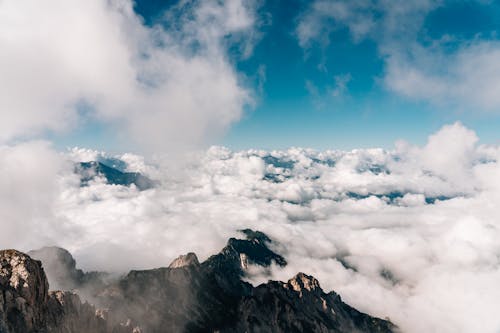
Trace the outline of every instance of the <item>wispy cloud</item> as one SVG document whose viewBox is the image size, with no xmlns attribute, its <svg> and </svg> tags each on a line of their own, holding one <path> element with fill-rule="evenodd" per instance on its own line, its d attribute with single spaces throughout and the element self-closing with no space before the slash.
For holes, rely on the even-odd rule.
<svg viewBox="0 0 500 333">
<path fill-rule="evenodd" d="M 285 151 L 233 151 L 215 146 L 205 152 L 192 155 L 180 172 L 172 173 L 172 168 L 145 163 L 143 158 L 130 154 L 115 157 L 127 162 L 129 171 L 141 171 L 161 182 L 158 187 L 145 191 L 109 184 L 98 178 L 83 188 L 64 160 L 110 159 L 105 153 L 76 149 L 64 155 L 55 154 L 46 144 L 37 143 L 2 149 L 0 189 L 2 230 L 0 244 L 26 250 L 43 245 L 59 245 L 71 250 L 83 268 L 122 271 L 129 269 L 164 266 L 181 253 L 194 251 L 203 259 L 221 249 L 227 238 L 236 234 L 238 229 L 249 227 L 264 231 L 279 242 L 277 250 L 287 258 L 289 267 L 254 272 L 250 279 L 256 283 L 270 278 L 285 280 L 299 271 L 305 271 L 316 276 L 327 290 L 334 289 L 357 308 L 379 316 L 388 316 L 406 332 L 496 332 L 500 326 L 496 313 L 500 298 L 497 286 L 500 275 L 498 261 L 500 229 L 497 222 L 500 187 L 500 147 L 479 145 L 476 134 L 459 123 L 444 126 L 421 147 L 401 141 L 391 151 L 368 149 L 349 151 L 318 151 L 296 148 Z"/>
<path fill-rule="evenodd" d="M 244 106 L 252 102 L 251 93 L 242 83 L 228 56 L 228 49 L 233 41 L 250 40 L 242 51 L 246 57 L 251 52 L 257 21 L 255 14 L 257 3 L 237 1 L 183 1 L 165 14 L 170 25 L 161 21 L 152 27 L 146 27 L 133 10 L 133 1 L 70 1 L 52 0 L 43 2 L 35 1 L 8 1 L 0 2 L 0 47 L 2 51 L 0 85 L 0 140 L 4 141 L 24 136 L 35 137 L 45 130 L 62 131 L 70 129 L 79 122 L 79 116 L 91 117 L 102 122 L 110 122 L 123 127 L 131 141 L 155 150 L 200 144 L 223 133 L 227 127 L 241 117 Z M 78 111 L 83 102 L 87 110 L 84 115 Z"/>
<path fill-rule="evenodd" d="M 345 74 L 341 74 L 333 76 L 333 84 L 327 85 L 321 89 L 314 82 L 310 80 L 305 80 L 305 87 L 307 91 L 312 99 L 314 106 L 319 109 L 323 108 L 330 102 L 334 99 L 343 99 L 349 95 L 349 89 L 348 85 L 352 79 L 350 72 Z"/>
<path fill-rule="evenodd" d="M 445 1 L 407 1 L 403 2 L 383 1 L 354 1 L 316 0 L 302 16 L 296 30 L 299 44 L 306 49 L 318 42 L 323 43 L 331 31 L 343 28 L 349 29 L 353 42 L 369 39 L 377 42 L 379 54 L 385 61 L 385 70 L 383 74 L 383 84 L 388 90 L 411 99 L 426 101 L 442 106 L 466 110 L 496 112 L 500 111 L 500 100 L 495 92 L 500 89 L 500 73 L 497 59 L 500 51 L 499 43 L 487 36 L 477 35 L 470 40 L 456 39 L 451 35 L 447 35 L 431 38 L 423 27 L 428 14 L 439 8 L 445 8 L 453 2 Z"/>
</svg>

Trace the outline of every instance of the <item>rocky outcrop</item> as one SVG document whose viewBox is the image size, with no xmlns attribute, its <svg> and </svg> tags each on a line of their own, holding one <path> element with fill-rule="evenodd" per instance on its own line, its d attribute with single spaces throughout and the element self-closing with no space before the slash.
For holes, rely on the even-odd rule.
<svg viewBox="0 0 500 333">
<path fill-rule="evenodd" d="M 193 265 L 199 265 L 199 262 L 197 257 L 195 253 L 190 252 L 185 255 L 182 255 L 175 259 L 169 266 L 169 268 L 179 268 L 188 266 Z"/>
<path fill-rule="evenodd" d="M 81 186 L 85 186 L 97 176 L 104 178 L 108 184 L 128 186 L 133 184 L 140 190 L 146 190 L 155 186 L 154 182 L 147 177 L 137 172 L 126 172 L 118 170 L 103 163 L 94 161 L 86 162 L 77 163 L 74 170 L 80 177 Z"/>
<path fill-rule="evenodd" d="M 108 285 L 93 285 L 96 300 L 105 310 L 97 310 L 91 305 L 81 301 L 77 293 L 66 291 L 48 292 L 48 284 L 40 262 L 14 250 L 0 251 L 0 333 L 24 332 L 29 333 L 82 333 L 86 332 L 107 333 L 221 332 L 377 332 L 384 333 L 397 331 L 396 327 L 388 321 L 372 317 L 349 306 L 334 292 L 325 293 L 316 278 L 300 272 L 287 282 L 273 281 L 255 287 L 244 281 L 245 271 L 249 265 L 258 265 L 266 267 L 271 265 L 286 266 L 286 260 L 274 251 L 276 246 L 265 234 L 247 229 L 242 231 L 246 239 L 231 238 L 219 253 L 200 263 L 194 253 L 189 253 L 174 260 L 168 268 L 134 271 Z M 80 281 L 86 273 L 77 270 L 74 260 L 67 251 L 52 248 L 41 252 L 56 258 L 57 265 L 62 266 L 75 281 Z M 61 275 L 52 275 L 55 280 Z"/>
<path fill-rule="evenodd" d="M 86 302 L 82 303 L 78 295 L 72 292 L 62 291 L 49 292 L 49 285 L 40 261 L 33 259 L 21 252 L 14 250 L 2 250 L 0 254 L 0 333 L 86 333 L 90 332 L 101 333 L 133 333 L 133 328 L 118 324 L 112 325 L 102 316 L 97 313 L 95 308 Z"/>
<path fill-rule="evenodd" d="M 272 242 L 265 234 L 246 229 L 242 231 L 246 239 L 231 238 L 220 253 L 209 258 L 201 264 L 194 260 L 194 255 L 180 257 L 168 268 L 130 272 L 101 299 L 111 309 L 121 307 L 121 313 L 135 322 L 147 333 L 173 332 L 394 332 L 397 328 L 388 321 L 372 317 L 356 310 L 343 302 L 335 292 L 325 293 L 316 279 L 303 273 L 298 274 L 286 283 L 274 281 L 255 287 L 242 280 L 249 264 L 265 266 L 273 264 L 282 266 L 286 265 L 286 260 L 271 249 Z"/>
<path fill-rule="evenodd" d="M 0 332 L 4 333 L 17 332 L 36 332 L 41 331 L 46 327 L 47 313 L 49 300 L 48 289 L 48 284 L 39 261 L 35 261 L 26 255 L 15 250 L 4 250 L 0 252 Z"/>
<path fill-rule="evenodd" d="M 299 293 L 300 297 L 303 291 L 310 292 L 314 292 L 321 289 L 318 280 L 313 277 L 300 272 L 296 276 L 289 280 L 285 287 L 285 288 L 290 289 L 290 288 Z"/>
<path fill-rule="evenodd" d="M 337 333 L 346 332 L 394 332 L 396 329 L 394 325 L 388 321 L 372 317 L 356 310 L 343 302 L 338 294 L 334 292 L 326 293 L 322 290 L 317 279 L 300 272 L 286 283 L 273 281 L 261 285 L 254 289 L 252 293 L 241 300 L 238 311 L 238 320 L 236 326 L 226 331 L 251 332 L 333 332 Z"/>
<path fill-rule="evenodd" d="M 50 284 L 51 289 L 65 290 L 82 289 L 97 289 L 104 286 L 108 274 L 101 272 L 84 272 L 76 267 L 76 262 L 71 254 L 63 248 L 53 246 L 51 247 L 45 247 L 35 250 L 29 251 L 27 254 L 32 258 L 42 262 L 48 280 Z"/>
</svg>

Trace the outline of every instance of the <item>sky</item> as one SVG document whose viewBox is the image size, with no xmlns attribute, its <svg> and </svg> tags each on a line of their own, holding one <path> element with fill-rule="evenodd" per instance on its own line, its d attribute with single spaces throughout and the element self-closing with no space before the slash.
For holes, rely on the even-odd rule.
<svg viewBox="0 0 500 333">
<path fill-rule="evenodd" d="M 458 120 L 477 131 L 484 142 L 498 143 L 497 129 L 500 125 L 500 103 L 496 98 L 490 103 L 480 101 L 490 98 L 472 90 L 476 80 L 482 81 L 482 71 L 488 71 L 485 84 L 492 84 L 492 94 L 498 93 L 500 77 L 497 61 L 475 67 L 474 58 L 458 59 L 465 53 L 478 51 L 470 57 L 493 56 L 499 51 L 497 31 L 500 25 L 500 6 L 498 2 L 486 1 L 421 1 L 411 2 L 397 13 L 390 1 L 261 1 L 255 5 L 257 39 L 250 54 L 242 56 L 238 46 L 245 41 L 237 41 L 226 54 L 236 71 L 241 84 L 252 91 L 253 102 L 244 106 L 244 114 L 211 143 L 220 144 L 236 149 L 260 148 L 275 149 L 297 146 L 303 147 L 347 149 L 378 146 L 389 147 L 397 140 L 402 138 L 423 143 L 426 137 L 444 124 Z M 89 124 L 75 135 L 57 136 L 56 141 L 62 145 L 83 145 L 105 149 L 107 127 L 96 124 Z M 133 9 L 150 25 L 165 24 L 164 12 L 177 3 L 172 1 L 137 0 Z M 428 92 L 421 85 L 432 85 L 431 81 L 441 81 L 447 85 L 465 85 L 449 89 L 457 91 Z M 400 67 L 412 68 L 421 75 L 420 82 L 414 82 L 404 73 L 395 73 L 396 61 Z M 461 60 L 470 63 L 472 73 L 460 73 Z M 305 28 L 314 26 L 319 30 L 311 35 L 306 35 Z M 445 69 L 432 70 L 445 62 Z M 403 87 L 403 83 L 394 80 L 406 81 L 410 87 Z M 393 16 L 396 23 L 387 23 Z M 367 29 L 359 33 L 354 29 Z M 364 23 L 367 28 L 359 28 Z"/>
<path fill-rule="evenodd" d="M 0 247 L 27 250 L 47 245 L 68 247 L 84 270 L 107 270 L 119 273 L 132 269 L 165 266 L 179 254 L 194 250 L 202 260 L 222 249 L 227 239 L 247 227 L 264 231 L 277 241 L 275 249 L 289 261 L 287 268 L 250 272 L 248 278 L 256 284 L 269 278 L 286 280 L 301 270 L 317 277 L 325 290 L 335 290 L 355 308 L 380 317 L 388 316 L 406 332 L 499 332 L 500 226 L 498 222 L 500 189 L 500 41 L 496 30 L 500 23 L 500 3 L 491 1 L 375 0 L 344 1 L 184 0 L 177 1 L 85 0 L 0 0 Z M 98 175 L 83 187 L 74 164 L 94 160 L 124 167 L 124 171 L 139 172 L 155 181 L 156 186 L 147 190 L 111 184 Z"/>
<path fill-rule="evenodd" d="M 5 54 L 1 63 L 4 72 L 0 84 L 3 98 L 1 119 L 2 142 L 17 142 L 38 137 L 51 141 L 60 149 L 76 146 L 117 152 L 166 150 L 223 145 L 233 149 L 283 149 L 294 146 L 321 149 L 350 149 L 364 147 L 390 147 L 401 138 L 423 144 L 428 136 L 444 125 L 459 121 L 477 132 L 483 143 L 498 143 L 497 130 L 500 126 L 500 42 L 497 30 L 500 25 L 500 3 L 493 1 L 408 1 L 404 2 L 364 0 L 354 1 L 314 0 L 219 2 L 138 0 L 134 1 L 93 1 L 89 4 L 51 0 L 42 6 L 30 1 L 2 3 L 0 42 Z"/>
<path fill-rule="evenodd" d="M 500 124 L 498 112 L 500 105 L 496 104 L 489 110 L 472 103 L 468 105 L 469 96 L 464 96 L 464 101 L 447 103 L 456 97 L 444 92 L 435 98 L 430 94 L 406 93 L 390 84 L 390 57 L 395 57 L 400 50 L 411 53 L 417 42 L 426 48 L 409 55 L 418 57 L 420 51 L 430 58 L 429 63 L 419 64 L 407 59 L 409 66 L 416 66 L 419 71 L 426 71 L 438 57 L 454 59 L 463 47 L 470 47 L 468 43 L 493 43 L 498 37 L 496 31 L 500 25 L 500 8 L 498 3 L 451 1 L 419 1 L 414 3 L 425 3 L 429 7 L 422 10 L 420 22 L 413 22 L 412 8 L 407 8 L 408 14 L 392 14 L 390 1 L 275 1 L 263 7 L 273 21 L 263 28 L 264 33 L 252 57 L 240 65 L 246 75 L 250 75 L 260 66 L 264 66 L 266 75 L 258 105 L 231 129 L 224 142 L 230 146 L 247 147 L 257 146 L 267 148 L 297 146 L 350 149 L 357 147 L 390 146 L 398 139 L 405 138 L 422 143 L 427 136 L 445 123 L 459 120 L 478 131 L 486 142 L 498 142 L 497 130 Z M 321 25 L 320 32 L 310 37 L 301 36 L 300 27 Z M 353 30 L 357 20 L 367 24 L 371 20 L 368 30 L 357 35 Z M 389 15 L 402 15 L 394 27 L 383 27 Z M 452 40 L 450 50 L 446 45 L 428 46 L 445 38 Z M 445 77 L 456 68 L 450 68 L 439 74 Z M 491 65 L 498 78 L 498 61 Z M 393 38 L 398 41 L 387 41 Z"/>
</svg>

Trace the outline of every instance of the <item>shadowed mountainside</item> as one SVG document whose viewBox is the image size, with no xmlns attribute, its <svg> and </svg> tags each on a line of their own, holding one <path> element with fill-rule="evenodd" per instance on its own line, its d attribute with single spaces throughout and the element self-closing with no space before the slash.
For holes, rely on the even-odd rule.
<svg viewBox="0 0 500 333">
<path fill-rule="evenodd" d="M 226 246 L 217 254 L 200 263 L 193 252 L 175 259 L 169 267 L 137 271 L 132 271 L 111 283 L 105 283 L 96 272 L 89 276 L 78 270 L 69 252 L 54 247 L 30 252 L 40 258 L 52 270 L 56 267 L 57 275 L 50 275 L 60 285 L 79 287 L 85 283 L 92 287 L 93 301 L 97 306 L 107 310 L 97 310 L 92 306 L 81 302 L 75 293 L 63 292 L 48 292 L 47 280 L 39 262 L 19 252 L 11 250 L 0 252 L 2 267 L 0 278 L 0 287 L 2 291 L 1 308 L 11 310 L 0 312 L 0 333 L 20 332 L 16 327 L 22 327 L 22 332 L 81 332 L 93 325 L 92 332 L 137 332 L 148 333 L 171 332 L 396 332 L 396 327 L 388 321 L 369 316 L 345 304 L 335 292 L 325 293 L 315 278 L 300 272 L 287 282 L 273 281 L 255 287 L 242 280 L 249 265 L 269 266 L 273 263 L 280 266 L 286 266 L 286 260 L 272 250 L 272 241 L 263 233 L 247 229 L 242 231 L 246 239 L 230 238 Z M 34 272 L 27 275 L 19 273 L 24 270 Z M 18 276 L 16 284 L 12 282 L 12 275 Z M 25 299 L 19 307 L 18 298 Z M 89 283 L 94 278 L 100 283 Z M 26 323 L 37 323 L 29 328 Z M 63 322 L 66 330 L 60 329 Z M 61 273 L 65 268 L 69 272 Z"/>
<path fill-rule="evenodd" d="M 78 295 L 69 291 L 55 291 L 49 292 L 49 285 L 40 261 L 32 259 L 27 255 L 15 250 L 1 250 L 0 255 L 0 333 L 124 333 L 138 333 L 130 325 L 112 324 L 105 319 L 104 312 L 96 310 L 94 306 L 86 302 L 82 303 Z"/>
<path fill-rule="evenodd" d="M 133 184 L 140 190 L 146 190 L 154 187 L 154 183 L 150 179 L 138 172 L 124 172 L 100 162 L 90 161 L 92 162 L 83 162 L 75 164 L 75 171 L 80 177 L 82 186 L 86 186 L 89 181 L 93 180 L 97 175 L 105 178 L 108 184 L 129 186 Z"/>
</svg>

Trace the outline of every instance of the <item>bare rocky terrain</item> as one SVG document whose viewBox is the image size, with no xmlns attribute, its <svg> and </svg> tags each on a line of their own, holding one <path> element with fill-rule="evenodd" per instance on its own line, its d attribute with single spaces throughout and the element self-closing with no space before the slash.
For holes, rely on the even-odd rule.
<svg viewBox="0 0 500 333">
<path fill-rule="evenodd" d="M 57 247 L 44 248 L 25 254 L 15 250 L 0 250 L 0 333 L 82 333 L 86 332 L 105 333 L 214 332 L 396 332 L 397 328 L 390 322 L 360 312 L 343 302 L 340 296 L 334 292 L 325 293 L 315 278 L 301 272 L 286 282 L 272 281 L 255 287 L 242 280 L 248 265 L 268 266 L 274 263 L 283 267 L 287 264 L 286 259 L 271 250 L 269 246 L 272 242 L 265 234 L 246 229 L 242 231 L 247 239 L 231 238 L 223 249 L 200 264 L 194 252 L 181 256 L 172 262 L 169 267 L 137 271 L 130 271 L 127 275 L 112 280 L 104 273 L 92 272 L 86 273 L 76 268 L 76 263 L 70 253 Z M 49 291 L 49 281 L 64 291 Z M 78 293 L 83 293 L 88 302 L 81 299 Z"/>
</svg>

